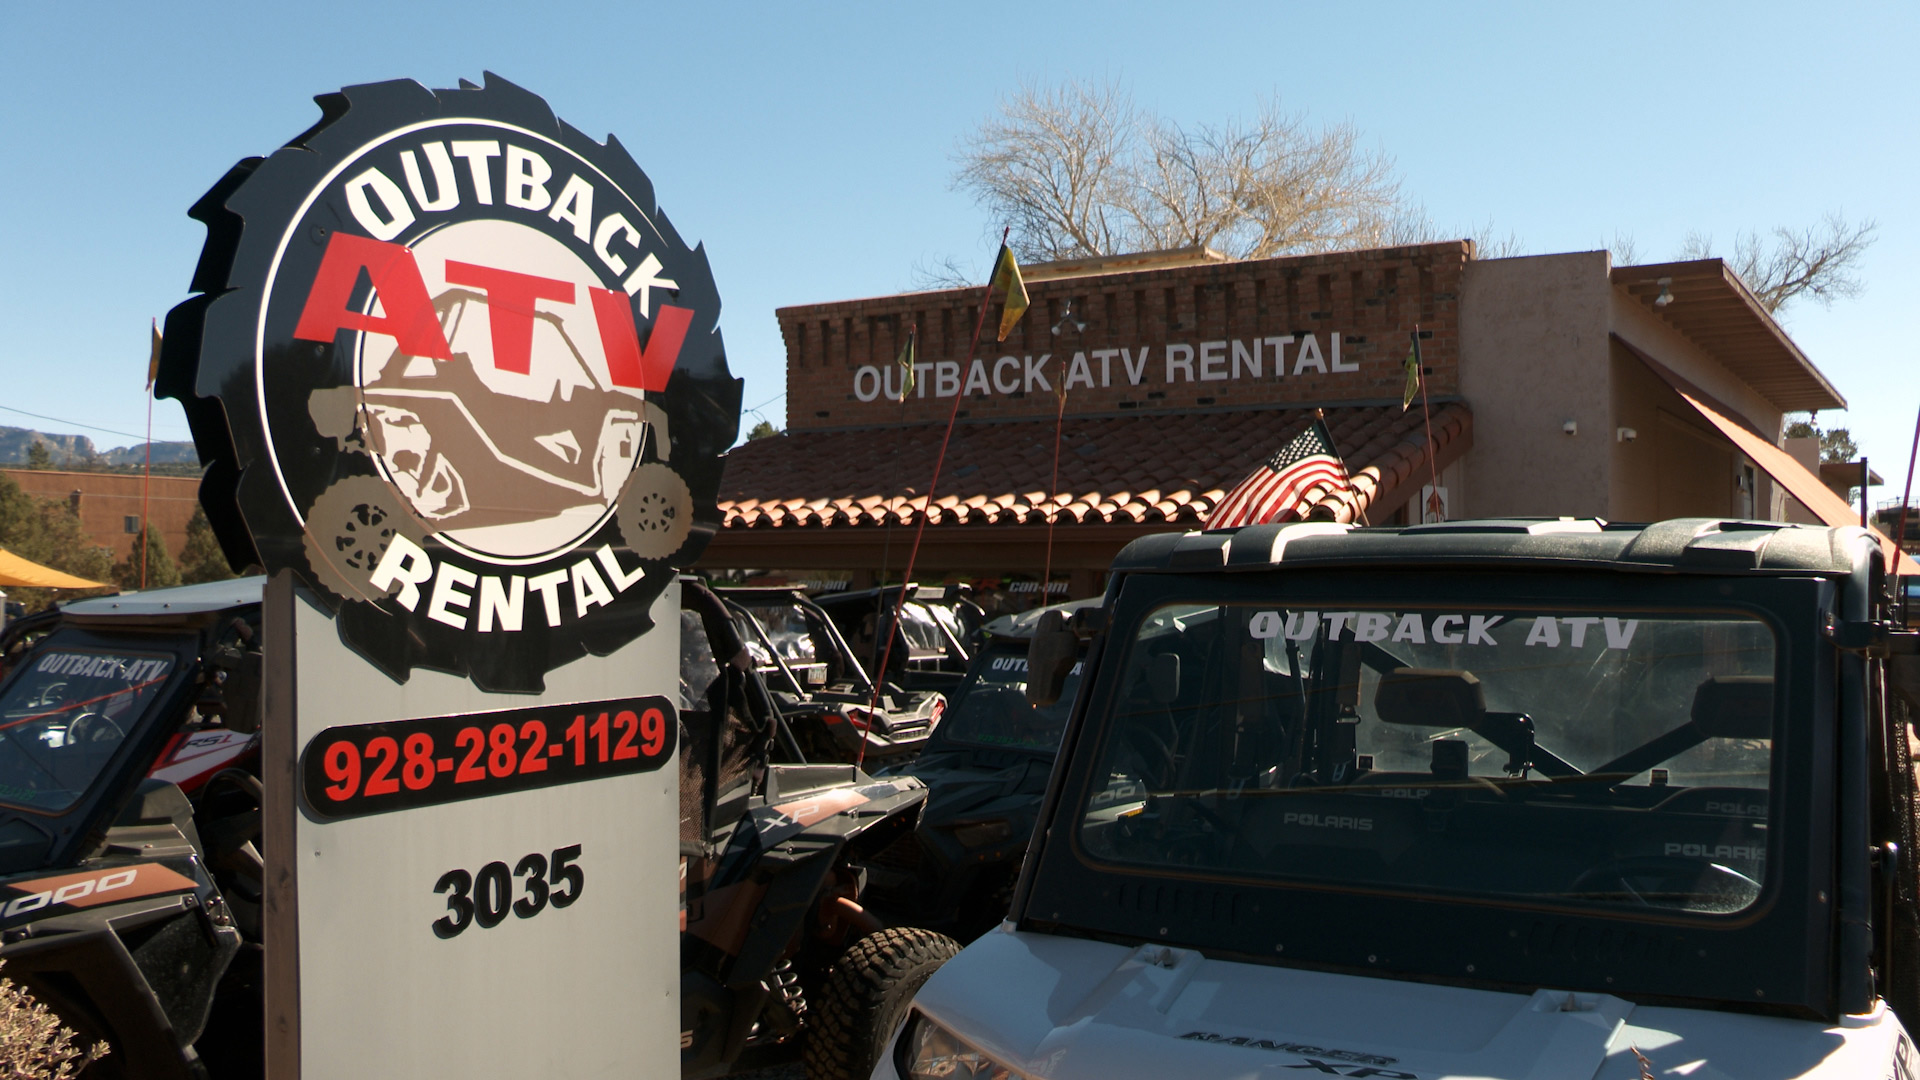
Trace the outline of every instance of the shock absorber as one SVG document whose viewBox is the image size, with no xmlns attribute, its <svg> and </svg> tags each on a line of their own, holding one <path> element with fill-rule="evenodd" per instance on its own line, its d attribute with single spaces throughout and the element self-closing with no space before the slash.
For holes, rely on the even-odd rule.
<svg viewBox="0 0 1920 1080">
<path fill-rule="evenodd" d="M 772 989 L 796 1020 L 803 1019 L 807 1011 L 807 1004 L 798 974 L 789 958 L 781 961 L 772 971 L 769 979 Z"/>
</svg>

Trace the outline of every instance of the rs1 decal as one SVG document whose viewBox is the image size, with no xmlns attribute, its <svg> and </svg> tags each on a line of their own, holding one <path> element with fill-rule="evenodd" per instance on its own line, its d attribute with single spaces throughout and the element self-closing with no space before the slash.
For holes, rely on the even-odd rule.
<svg viewBox="0 0 1920 1080">
<path fill-rule="evenodd" d="M 306 805 L 318 819 L 330 820 L 655 770 L 673 756 L 678 726 L 673 704 L 663 697 L 654 696 L 580 705 L 543 706 L 486 713 L 327 728 L 306 745 L 301 768 Z"/>
<path fill-rule="evenodd" d="M 578 900 L 585 886 L 585 872 L 577 863 L 583 848 L 575 844 L 553 850 L 550 857 L 533 852 L 520 858 L 511 868 L 503 861 L 489 862 L 474 873 L 461 868 L 447 871 L 436 881 L 433 891 L 446 897 L 447 913 L 430 925 L 437 938 L 453 939 L 475 923 L 484 930 L 497 927 L 510 913 L 521 919 L 531 919 L 549 908 L 564 909 Z M 515 880 L 520 884 L 520 898 L 513 898 Z"/>
<path fill-rule="evenodd" d="M 192 879 L 159 864 L 146 863 L 137 865 L 104 870 L 96 870 L 8 883 L 4 886 L 9 892 L 0 919 L 9 920 L 55 908 L 82 909 L 160 894 L 191 891 L 196 887 Z"/>
</svg>

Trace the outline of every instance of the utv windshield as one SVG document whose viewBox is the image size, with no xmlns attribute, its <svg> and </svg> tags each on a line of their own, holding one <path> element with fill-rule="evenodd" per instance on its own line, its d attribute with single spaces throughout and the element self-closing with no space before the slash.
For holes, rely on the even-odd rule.
<svg viewBox="0 0 1920 1080">
<path fill-rule="evenodd" d="M 1737 613 L 1457 607 L 1298 610 L 1268 603 L 1159 606 L 1115 652 L 1126 658 L 1080 833 L 1082 849 L 1097 860 L 1240 877 L 1290 879 L 1323 886 L 1731 913 L 1752 906 L 1765 882 L 1776 646 L 1767 623 Z M 1119 801 L 1115 790 L 1146 792 Z"/>
<path fill-rule="evenodd" d="M 992 648 L 976 661 L 972 675 L 956 705 L 946 713 L 939 730 L 942 743 L 965 743 L 1051 752 L 1058 748 L 1080 679 L 1082 664 L 1076 661 L 1055 704 L 1035 708 L 1026 699 L 1027 658 L 1025 642 L 1015 647 Z"/>
<path fill-rule="evenodd" d="M 175 660 L 167 654 L 53 648 L 38 654 L 6 687 L 0 698 L 0 802 L 39 811 L 60 812 L 74 804 L 102 771 L 162 688 Z"/>
<path fill-rule="evenodd" d="M 813 631 L 802 608 L 790 603 L 738 603 L 740 607 L 765 635 L 755 632 L 755 627 L 740 619 L 740 632 L 756 667 L 764 673 L 777 669 L 775 654 L 808 686 L 819 686 L 828 681 L 829 666 L 826 658 L 820 655 Z"/>
</svg>

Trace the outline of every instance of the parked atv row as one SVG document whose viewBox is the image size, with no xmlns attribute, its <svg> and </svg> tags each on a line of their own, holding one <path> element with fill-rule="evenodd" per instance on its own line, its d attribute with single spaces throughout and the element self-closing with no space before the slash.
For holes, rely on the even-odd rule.
<svg viewBox="0 0 1920 1080">
<path fill-rule="evenodd" d="M 85 1075 L 129 1080 L 258 1077 L 262 1067 L 261 784 L 259 776 L 261 578 L 79 601 L 37 627 L 37 640 L 19 642 L 0 692 L 0 957 L 7 971 L 89 1042 L 104 1039 L 113 1051 Z M 927 793 L 913 777 L 875 779 L 849 763 L 810 761 L 794 731 L 811 716 L 791 689 L 770 690 L 743 631 L 758 624 L 695 580 L 685 580 L 681 616 L 682 1059 L 684 1076 L 719 1076 L 760 1048 L 799 1043 L 813 1077 L 866 1077 L 918 986 L 958 947 L 933 931 L 885 924 L 864 909 L 862 862 L 913 830 Z M 888 691 L 889 704 L 939 705 L 943 699 Z M 823 687 L 864 677 L 851 667 Z"/>
</svg>

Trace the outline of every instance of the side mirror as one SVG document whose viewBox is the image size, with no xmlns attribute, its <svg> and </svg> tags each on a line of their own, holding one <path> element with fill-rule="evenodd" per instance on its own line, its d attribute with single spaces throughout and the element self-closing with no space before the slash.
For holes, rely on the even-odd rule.
<svg viewBox="0 0 1920 1080">
<path fill-rule="evenodd" d="M 1041 616 L 1029 644 L 1026 698 L 1034 706 L 1052 705 L 1058 702 L 1079 650 L 1079 638 L 1067 626 L 1065 618 L 1059 611 L 1047 611 Z"/>
</svg>

